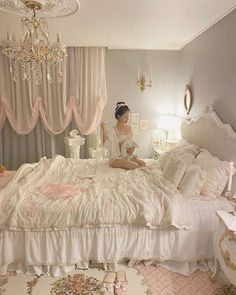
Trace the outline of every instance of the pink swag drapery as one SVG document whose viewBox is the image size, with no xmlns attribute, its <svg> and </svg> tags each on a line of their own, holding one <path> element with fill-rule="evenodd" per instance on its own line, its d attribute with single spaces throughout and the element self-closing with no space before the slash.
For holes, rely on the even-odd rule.
<svg viewBox="0 0 236 295">
<path fill-rule="evenodd" d="M 101 119 L 103 109 L 106 103 L 106 98 L 105 57 L 105 48 L 84 48 L 72 47 L 68 49 L 68 56 L 64 71 L 64 78 L 61 84 L 57 83 L 55 73 L 53 73 L 55 81 L 51 84 L 47 82 L 46 73 L 43 73 L 42 85 L 38 85 L 22 80 L 22 76 L 19 68 L 17 68 L 17 75 L 18 79 L 15 83 L 9 73 L 9 59 L 0 52 L 0 131 L 3 126 L 6 118 L 7 118 L 12 128 L 19 134 L 26 134 L 33 130 L 39 118 L 41 119 L 45 129 L 52 134 L 59 134 L 64 131 L 73 119 L 80 131 L 84 134 L 89 134 L 95 131 Z"/>
</svg>

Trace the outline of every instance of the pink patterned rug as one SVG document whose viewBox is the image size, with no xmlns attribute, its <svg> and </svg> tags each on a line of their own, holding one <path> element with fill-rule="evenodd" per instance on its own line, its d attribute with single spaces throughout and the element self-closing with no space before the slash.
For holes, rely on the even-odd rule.
<svg viewBox="0 0 236 295">
<path fill-rule="evenodd" d="M 144 266 L 142 263 L 133 268 L 129 268 L 121 265 L 120 266 L 126 273 L 128 281 L 127 295 L 209 295 L 213 295 L 216 288 L 220 287 L 220 283 L 213 283 L 210 279 L 211 273 L 197 271 L 188 277 L 172 272 L 162 267 L 150 266 Z M 56 278 L 45 276 L 38 277 L 21 274 L 17 274 L 13 272 L 5 276 L 0 276 L 0 295 L 68 295 L 66 294 L 82 295 L 101 294 L 100 289 L 100 284 L 105 276 L 106 272 L 95 268 L 84 271 L 74 270 L 69 274 Z M 217 295 L 227 294 L 236 295 L 235 291 L 228 293 L 230 292 L 224 292 L 216 293 Z"/>
<path fill-rule="evenodd" d="M 214 283 L 210 280 L 211 272 L 202 272 L 198 271 L 194 272 L 191 276 L 186 276 L 175 273 L 168 270 L 163 267 L 149 266 L 145 266 L 142 264 L 135 266 L 135 267 L 144 278 L 146 282 L 150 289 L 152 295 L 212 295 L 217 287 L 219 287 L 220 284 Z"/>
</svg>

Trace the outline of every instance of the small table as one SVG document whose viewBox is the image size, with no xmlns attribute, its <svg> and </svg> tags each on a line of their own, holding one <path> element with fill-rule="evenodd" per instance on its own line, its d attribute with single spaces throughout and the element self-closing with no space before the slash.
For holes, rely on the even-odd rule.
<svg viewBox="0 0 236 295">
<path fill-rule="evenodd" d="M 220 267 L 231 284 L 223 287 L 225 291 L 227 290 L 226 294 L 236 294 L 236 231 L 234 231 L 234 226 L 236 218 L 235 212 L 231 213 L 233 214 L 223 211 L 217 211 L 217 214 L 220 220 L 220 226 L 218 231 L 216 232 L 215 237 L 214 253 L 215 255 L 215 270 L 212 278 L 214 278 L 218 272 Z"/>
<path fill-rule="evenodd" d="M 160 156 L 162 154 L 169 151 L 171 149 L 167 148 L 161 148 L 157 147 L 159 148 L 153 147 L 153 159 L 158 159 Z"/>
</svg>

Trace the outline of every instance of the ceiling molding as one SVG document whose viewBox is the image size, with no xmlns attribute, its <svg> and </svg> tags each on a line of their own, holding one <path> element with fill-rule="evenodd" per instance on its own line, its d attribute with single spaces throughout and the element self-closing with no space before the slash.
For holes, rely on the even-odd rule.
<svg viewBox="0 0 236 295">
<path fill-rule="evenodd" d="M 226 11 L 226 12 L 216 19 L 210 24 L 204 28 L 200 31 L 182 46 L 177 49 L 179 51 L 180 51 L 190 43 L 193 41 L 202 34 L 212 27 L 220 21 L 225 17 L 230 14 L 230 13 L 236 9 L 236 5 L 235 5 L 230 9 Z"/>
</svg>

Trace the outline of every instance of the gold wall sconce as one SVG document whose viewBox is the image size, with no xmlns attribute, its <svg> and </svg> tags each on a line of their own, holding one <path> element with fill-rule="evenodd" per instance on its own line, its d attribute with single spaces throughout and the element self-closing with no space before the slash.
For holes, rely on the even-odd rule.
<svg viewBox="0 0 236 295">
<path fill-rule="evenodd" d="M 140 68 L 138 68 L 137 86 L 139 87 L 142 92 L 147 88 L 145 87 L 152 87 L 152 70 L 150 70 L 150 77 L 148 82 L 147 79 L 145 77 L 144 73 L 141 73 Z"/>
</svg>

